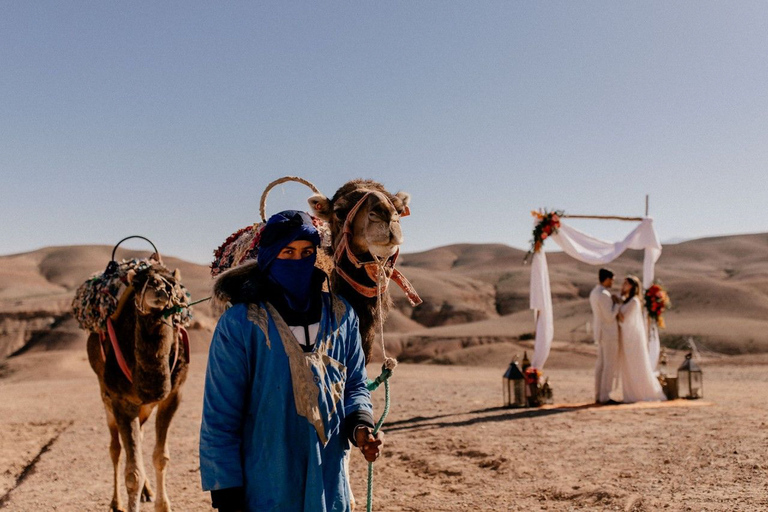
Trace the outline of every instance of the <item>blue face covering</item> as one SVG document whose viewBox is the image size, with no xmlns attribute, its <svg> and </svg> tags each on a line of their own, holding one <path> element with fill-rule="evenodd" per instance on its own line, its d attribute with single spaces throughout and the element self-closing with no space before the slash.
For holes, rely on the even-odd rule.
<svg viewBox="0 0 768 512">
<path fill-rule="evenodd" d="M 310 302 L 311 280 L 316 259 L 316 254 L 297 260 L 291 259 L 274 259 L 270 265 L 267 272 L 269 278 L 283 289 L 285 297 L 290 307 L 296 311 L 302 312 L 308 310 Z"/>
</svg>

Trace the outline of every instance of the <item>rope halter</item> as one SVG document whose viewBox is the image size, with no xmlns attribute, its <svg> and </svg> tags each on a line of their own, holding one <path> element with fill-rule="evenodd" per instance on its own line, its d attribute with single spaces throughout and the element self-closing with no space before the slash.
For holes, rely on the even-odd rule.
<svg viewBox="0 0 768 512">
<path fill-rule="evenodd" d="M 369 190 L 358 201 L 349 212 L 344 221 L 341 238 L 333 256 L 336 272 L 358 293 L 368 298 L 377 297 L 387 291 L 390 279 L 395 281 L 405 293 L 413 307 L 419 305 L 422 301 L 409 281 L 394 267 L 400 252 L 399 247 L 392 256 L 385 259 L 373 256 L 373 261 L 361 262 L 351 249 L 351 243 L 353 236 L 352 224 L 359 210 L 365 202 L 374 192 Z M 356 268 L 363 268 L 368 276 L 377 285 L 371 286 L 365 285 L 357 281 L 342 269 L 341 263 L 344 257 Z M 409 212 L 407 208 L 400 216 L 407 216 Z M 390 198 L 384 195 L 387 200 L 395 208 Z"/>
</svg>

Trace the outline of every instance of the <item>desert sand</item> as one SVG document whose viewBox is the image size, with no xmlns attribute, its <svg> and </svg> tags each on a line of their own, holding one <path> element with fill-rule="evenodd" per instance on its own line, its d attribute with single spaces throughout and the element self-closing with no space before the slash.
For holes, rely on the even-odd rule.
<svg viewBox="0 0 768 512">
<path fill-rule="evenodd" d="M 656 271 L 671 292 L 673 303 L 661 341 L 670 348 L 682 348 L 692 336 L 703 353 L 705 400 L 651 405 L 591 406 L 595 349 L 585 325 L 591 318 L 587 296 L 595 281 L 596 269 L 555 253 L 549 256 L 555 307 L 555 341 L 545 371 L 555 389 L 555 407 L 532 410 L 501 409 L 501 377 L 512 356 L 532 349 L 532 316 L 527 304 L 529 268 L 522 265 L 523 251 L 502 245 L 455 245 L 403 256 L 401 268 L 418 289 L 426 303 L 413 310 L 398 290 L 393 292 L 396 306 L 386 325 L 387 350 L 402 361 L 392 382 L 392 411 L 385 425 L 385 455 L 376 463 L 374 511 L 528 510 L 681 510 L 768 511 L 768 419 L 763 411 L 768 395 L 768 272 L 765 256 L 768 234 L 702 239 L 665 247 Z M 69 308 L 75 289 L 92 273 L 104 270 L 112 247 L 105 246 L 48 247 L 28 253 L 0 257 L 0 510 L 19 511 L 107 511 L 112 492 L 107 430 L 96 379 L 86 361 L 85 338 Z M 182 405 L 172 425 L 169 495 L 176 511 L 211 511 L 208 496 L 200 490 L 197 447 L 206 354 L 215 318 L 207 304 L 199 305 L 190 329 L 193 359 Z M 168 267 L 181 269 L 182 279 L 195 300 L 210 294 L 211 279 L 207 267 L 167 257 Z M 352 486 L 359 499 L 365 496 L 366 467 L 360 455 L 352 460 Z M 628 252 L 612 266 L 620 274 L 640 271 L 641 253 Z M 148 462 L 154 436 L 152 419 L 146 428 L 145 458 Z M 671 350 L 670 369 L 681 363 L 683 352 Z M 120 251 L 117 258 L 146 257 L 146 252 Z M 383 390 L 375 393 L 377 412 L 382 410 Z"/>
<path fill-rule="evenodd" d="M 562 347 L 553 365 L 545 371 L 555 389 L 555 408 L 514 410 L 501 408 L 501 376 L 508 359 L 499 355 L 516 351 L 519 347 L 498 343 L 484 359 L 484 366 L 399 365 L 392 380 L 392 411 L 385 424 L 386 444 L 383 458 L 375 464 L 374 511 L 536 510 L 719 511 L 768 511 L 768 422 L 763 411 L 768 394 L 768 366 L 747 364 L 738 357 L 704 361 L 705 400 L 596 407 L 588 404 L 592 393 L 592 357 L 582 346 L 570 357 L 568 347 Z M 108 454 L 108 436 L 96 381 L 82 352 L 62 350 L 28 353 L 5 361 L 0 379 L 0 506 L 9 512 L 52 511 L 107 511 L 111 495 L 111 464 Z M 206 353 L 196 352 L 182 405 L 172 425 L 169 494 L 175 511 L 211 511 L 207 494 L 201 491 L 197 448 Z M 353 490 L 361 500 L 365 496 L 366 464 L 356 452 L 351 465 Z M 153 437 L 153 417 L 145 430 L 145 460 L 149 460 Z M 382 410 L 384 390 L 374 393 L 377 413 Z"/>
</svg>

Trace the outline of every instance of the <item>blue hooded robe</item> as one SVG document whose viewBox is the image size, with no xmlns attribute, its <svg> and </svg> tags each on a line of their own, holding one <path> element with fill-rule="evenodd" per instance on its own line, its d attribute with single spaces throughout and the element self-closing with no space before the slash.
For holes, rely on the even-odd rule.
<svg viewBox="0 0 768 512">
<path fill-rule="evenodd" d="M 203 415 L 200 439 L 200 465 L 203 489 L 209 491 L 244 486 L 247 511 L 323 512 L 350 511 L 349 491 L 344 474 L 343 459 L 350 444 L 340 429 L 345 416 L 362 409 L 372 414 L 372 409 L 356 313 L 343 298 L 322 293 L 322 320 L 313 352 L 304 352 L 288 326 L 270 303 L 239 303 L 227 310 L 218 322 L 210 347 L 205 384 Z"/>
</svg>

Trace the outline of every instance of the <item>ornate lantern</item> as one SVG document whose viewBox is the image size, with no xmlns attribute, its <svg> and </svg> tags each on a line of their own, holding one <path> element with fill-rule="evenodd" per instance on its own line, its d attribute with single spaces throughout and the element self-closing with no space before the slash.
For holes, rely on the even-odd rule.
<svg viewBox="0 0 768 512">
<path fill-rule="evenodd" d="M 526 391 L 525 378 L 518 365 L 516 358 L 510 364 L 503 376 L 503 386 L 504 406 L 512 408 L 526 407 Z"/>
<path fill-rule="evenodd" d="M 703 380 L 701 368 L 698 365 L 692 358 L 692 353 L 689 352 L 685 357 L 685 361 L 678 369 L 678 394 L 681 398 L 694 399 L 703 398 Z"/>
</svg>

